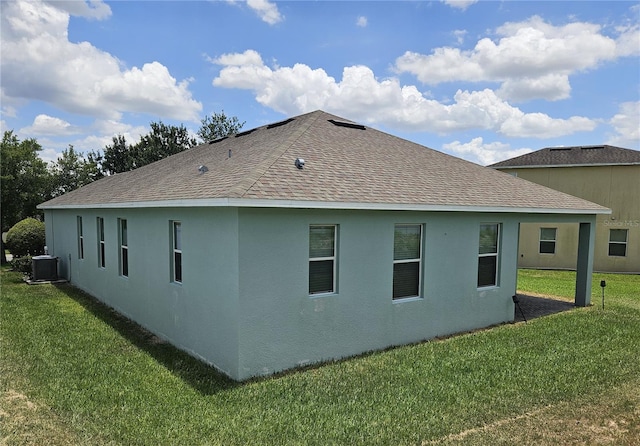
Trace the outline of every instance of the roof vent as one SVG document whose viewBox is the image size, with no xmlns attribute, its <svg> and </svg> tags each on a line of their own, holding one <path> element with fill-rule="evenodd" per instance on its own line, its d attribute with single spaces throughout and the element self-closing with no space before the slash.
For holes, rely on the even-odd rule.
<svg viewBox="0 0 640 446">
<path fill-rule="evenodd" d="M 214 144 L 224 140 L 228 138 L 228 136 L 223 136 L 225 137 L 221 137 L 216 139 L 209 142 L 209 144 Z"/>
<path fill-rule="evenodd" d="M 570 147 L 554 147 L 549 149 L 551 151 L 570 151 L 573 149 Z"/>
<path fill-rule="evenodd" d="M 295 119 L 293 118 L 289 118 L 289 119 L 271 124 L 267 126 L 267 129 L 271 129 L 277 127 L 285 125 L 293 121 Z"/>
<path fill-rule="evenodd" d="M 206 165 L 200 165 L 198 168 L 199 173 L 202 174 L 203 174 L 209 170 Z"/>
<path fill-rule="evenodd" d="M 295 162 L 295 166 L 299 169 L 303 169 L 305 164 L 305 160 L 301 158 L 296 158 Z"/>
<path fill-rule="evenodd" d="M 364 130 L 366 129 L 366 127 L 362 125 L 350 122 L 341 121 L 337 121 L 332 119 L 327 120 L 337 126 L 351 128 L 355 129 Z"/>
<path fill-rule="evenodd" d="M 248 130 L 240 133 L 235 134 L 235 138 L 247 135 L 255 131 L 257 129 L 253 128 L 255 129 Z"/>
<path fill-rule="evenodd" d="M 579 147 L 583 150 L 588 149 L 604 149 L 604 146 L 598 145 L 595 145 L 591 146 L 583 146 Z"/>
</svg>

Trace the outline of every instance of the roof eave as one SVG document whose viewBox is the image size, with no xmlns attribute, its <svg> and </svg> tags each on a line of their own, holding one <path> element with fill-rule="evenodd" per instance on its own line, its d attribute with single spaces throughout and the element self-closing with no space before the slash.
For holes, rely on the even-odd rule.
<svg viewBox="0 0 640 446">
<path fill-rule="evenodd" d="M 545 168 L 575 167 L 593 167 L 616 166 L 631 166 L 640 165 L 640 163 L 636 162 L 630 163 L 604 163 L 574 164 L 555 164 L 523 165 L 501 166 L 497 165 L 491 166 L 486 166 L 497 170 L 502 169 L 522 169 Z"/>
<path fill-rule="evenodd" d="M 187 199 L 113 203 L 81 204 L 39 205 L 38 208 L 43 210 L 98 209 L 164 208 L 171 207 L 237 207 L 260 208 L 288 208 L 311 209 L 364 210 L 399 211 L 465 212 L 482 213 L 522 213 L 545 214 L 567 214 L 574 215 L 583 214 L 592 215 L 599 214 L 606 215 L 611 214 L 611 210 L 603 207 L 595 209 L 575 208 L 546 208 L 470 205 L 423 204 L 417 203 L 377 203 L 292 200 L 229 198 L 217 198 L 213 199 Z"/>
</svg>

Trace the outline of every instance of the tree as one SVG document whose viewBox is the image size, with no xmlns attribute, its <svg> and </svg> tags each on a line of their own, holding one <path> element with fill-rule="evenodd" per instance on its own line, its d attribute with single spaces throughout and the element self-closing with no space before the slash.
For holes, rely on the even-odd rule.
<svg viewBox="0 0 640 446">
<path fill-rule="evenodd" d="M 199 137 L 203 142 L 207 142 L 233 134 L 238 133 L 244 125 L 245 122 L 240 123 L 237 117 L 227 117 L 223 110 L 220 114 L 214 112 L 211 116 L 207 116 L 201 120 L 201 126 L 197 133 Z"/>
<path fill-rule="evenodd" d="M 38 153 L 42 148 L 35 139 L 28 139 L 20 141 L 12 131 L 5 131 L 0 146 L 0 196 L 1 220 L 0 224 L 2 232 L 7 231 L 18 222 L 28 217 L 42 216 L 41 211 L 37 210 L 36 206 L 50 198 L 50 176 L 45 162 L 38 157 Z M 0 242 L 0 249 L 3 263 L 6 263 L 4 247 Z"/>
<path fill-rule="evenodd" d="M 134 145 L 128 144 L 124 136 L 120 135 L 113 137 L 113 144 L 105 147 L 102 162 L 102 169 L 104 173 L 111 174 L 129 171 L 143 166 L 191 148 L 197 144 L 196 139 L 189 136 L 188 130 L 182 125 L 178 126 L 168 125 L 161 122 L 151 122 L 151 132 L 146 135 L 141 136 L 140 141 Z"/>
<path fill-rule="evenodd" d="M 188 131 L 183 125 L 178 126 L 167 125 L 161 122 L 152 122 L 150 125 L 152 129 L 150 133 L 141 137 L 139 142 L 133 148 L 134 160 L 135 168 L 140 167 L 186 150 L 197 145 L 196 139 L 189 136 Z"/>
<path fill-rule="evenodd" d="M 54 164 L 50 167 L 52 186 L 52 195 L 57 196 L 66 193 L 90 183 L 104 176 L 99 165 L 100 155 L 90 151 L 86 160 L 82 154 L 75 151 L 71 144 L 68 149 L 64 150 L 62 154 Z"/>
<path fill-rule="evenodd" d="M 131 145 L 127 144 L 125 137 L 122 135 L 117 135 L 112 138 L 113 145 L 105 146 L 102 164 L 102 169 L 105 174 L 112 174 L 129 171 L 134 169 L 134 157 L 132 147 Z"/>
</svg>

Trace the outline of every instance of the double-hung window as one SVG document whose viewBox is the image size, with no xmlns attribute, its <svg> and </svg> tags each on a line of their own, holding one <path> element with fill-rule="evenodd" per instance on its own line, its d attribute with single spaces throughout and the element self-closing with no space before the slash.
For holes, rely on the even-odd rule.
<svg viewBox="0 0 640 446">
<path fill-rule="evenodd" d="M 78 258 L 80 259 L 84 259 L 84 242 L 82 217 L 77 215 L 77 232 L 78 238 L 77 242 L 78 246 Z"/>
<path fill-rule="evenodd" d="M 608 255 L 611 256 L 625 257 L 627 249 L 628 231 L 627 229 L 610 229 Z"/>
<path fill-rule="evenodd" d="M 393 284 L 393 290 L 392 299 L 398 299 L 414 297 L 419 297 L 421 288 L 422 242 L 422 225 L 418 224 L 395 224 L 394 239 Z"/>
<path fill-rule="evenodd" d="M 105 268 L 106 264 L 105 251 L 105 239 L 104 222 L 104 218 L 100 217 L 97 217 L 97 221 L 98 249 L 98 266 L 101 268 Z"/>
<path fill-rule="evenodd" d="M 555 254 L 556 244 L 557 228 L 540 228 L 539 253 L 542 254 Z"/>
<path fill-rule="evenodd" d="M 172 260 L 171 264 L 172 276 L 172 281 L 178 283 L 182 283 L 182 255 L 181 226 L 181 222 L 177 221 L 172 221 Z"/>
<path fill-rule="evenodd" d="M 128 246 L 127 223 L 127 219 L 119 219 L 119 241 L 120 245 L 119 256 L 119 267 L 121 276 L 128 277 Z"/>
<path fill-rule="evenodd" d="M 337 225 L 311 225 L 309 228 L 309 295 L 336 293 L 336 255 Z"/>
<path fill-rule="evenodd" d="M 478 272 L 478 277 L 477 284 L 478 288 L 494 286 L 498 286 L 498 278 L 500 245 L 500 224 L 483 224 L 480 226 L 479 243 Z"/>
</svg>

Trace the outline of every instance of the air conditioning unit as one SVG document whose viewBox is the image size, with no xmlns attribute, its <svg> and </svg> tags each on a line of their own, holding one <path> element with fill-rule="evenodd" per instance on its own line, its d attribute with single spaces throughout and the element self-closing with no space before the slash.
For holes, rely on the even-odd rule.
<svg viewBox="0 0 640 446">
<path fill-rule="evenodd" d="M 54 257 L 49 255 L 33 256 L 32 259 L 32 281 L 54 281 L 58 280 L 58 257 Z"/>
</svg>

